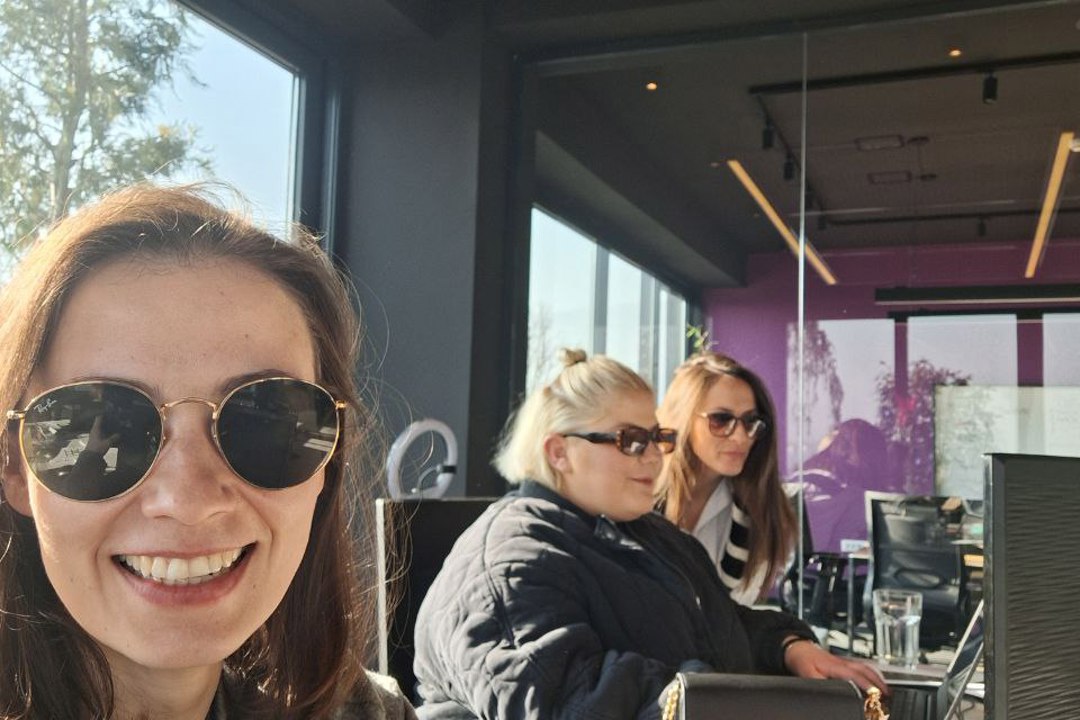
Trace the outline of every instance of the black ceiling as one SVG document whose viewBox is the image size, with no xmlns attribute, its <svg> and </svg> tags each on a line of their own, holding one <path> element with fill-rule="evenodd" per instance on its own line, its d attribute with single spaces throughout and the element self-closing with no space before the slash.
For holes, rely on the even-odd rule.
<svg viewBox="0 0 1080 720">
<path fill-rule="evenodd" d="M 745 253 L 782 249 L 783 242 L 727 167 L 727 160 L 739 160 L 792 228 L 799 226 L 799 167 L 805 159 L 807 236 L 820 249 L 913 244 L 1018 242 L 1032 238 L 1057 139 L 1063 130 L 1080 130 L 1080 1 L 1011 3 L 764 0 L 752 3 L 645 0 L 503 0 L 487 4 L 491 36 L 532 60 L 540 76 L 537 158 L 540 196 L 597 228 L 623 228 L 643 259 L 657 241 L 682 240 L 680 268 L 685 275 L 702 256 L 714 267 L 687 279 L 701 285 L 739 282 Z M 389 14 L 385 0 L 344 4 L 330 0 L 306 0 L 300 5 L 350 41 L 369 39 L 373 24 L 358 18 L 376 9 L 397 33 L 422 30 L 432 36 L 471 4 L 444 0 L 397 0 Z M 1080 238 L 1080 161 L 1073 152 L 1052 238 Z M 983 102 L 984 81 L 991 71 L 997 83 L 996 103 Z M 762 148 L 766 117 L 775 129 L 773 148 Z M 793 180 L 783 178 L 787 154 L 797 161 Z M 952 46 L 963 51 L 959 59 L 946 56 Z M 808 93 L 802 95 L 804 56 Z"/>
</svg>

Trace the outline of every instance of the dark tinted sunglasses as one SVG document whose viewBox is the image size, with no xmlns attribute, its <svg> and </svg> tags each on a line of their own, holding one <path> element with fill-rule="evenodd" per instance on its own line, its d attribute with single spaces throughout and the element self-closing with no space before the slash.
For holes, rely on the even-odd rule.
<svg viewBox="0 0 1080 720">
<path fill-rule="evenodd" d="M 655 443 L 662 453 L 669 453 L 673 451 L 676 440 L 676 430 L 657 427 L 650 429 L 631 427 L 618 430 L 613 433 L 564 433 L 562 437 L 574 437 L 584 439 L 591 443 L 598 444 L 614 444 L 621 453 L 630 456 L 640 456 L 645 452 L 650 442 Z"/>
<path fill-rule="evenodd" d="M 30 400 L 23 410 L 8 410 L 7 420 L 18 422 L 21 454 L 39 482 L 54 493 L 79 501 L 100 501 L 114 498 L 133 490 L 149 473 L 165 441 L 165 411 L 187 402 L 206 404 L 211 410 L 210 433 L 224 460 L 237 476 L 254 486 L 265 489 L 280 489 L 304 483 L 323 467 L 331 458 L 340 435 L 340 410 L 346 407 L 319 385 L 291 378 L 275 377 L 248 382 L 230 391 L 218 404 L 202 398 L 188 397 L 158 405 L 139 388 L 115 381 L 87 381 L 65 385 L 47 391 Z"/>
<path fill-rule="evenodd" d="M 759 415 L 754 412 L 748 412 L 739 417 L 726 411 L 708 413 L 704 412 L 698 415 L 707 419 L 710 433 L 719 437 L 729 437 L 734 433 L 737 425 L 741 423 L 748 437 L 754 439 L 764 434 L 768 427 L 767 422 Z"/>
</svg>

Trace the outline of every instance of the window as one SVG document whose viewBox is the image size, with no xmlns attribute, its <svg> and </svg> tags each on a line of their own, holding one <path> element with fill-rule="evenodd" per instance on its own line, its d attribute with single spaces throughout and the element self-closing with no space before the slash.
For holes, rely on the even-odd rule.
<svg viewBox="0 0 1080 720">
<path fill-rule="evenodd" d="M 804 398 L 793 392 L 787 393 L 787 426 L 786 468 L 796 469 L 799 457 L 797 423 L 801 412 L 803 419 L 805 451 L 802 456 L 808 458 L 830 443 L 843 423 L 853 421 L 877 424 L 881 418 L 881 409 L 889 403 L 881 395 L 892 395 L 895 360 L 894 326 L 892 320 L 872 319 L 818 320 L 806 323 L 803 354 Z M 788 330 L 787 388 L 798 388 L 796 341 L 797 324 L 789 323 Z M 871 489 L 888 490 L 893 488 L 881 486 Z"/>
<path fill-rule="evenodd" d="M 210 158 L 209 166 L 192 168 L 178 175 L 177 180 L 217 179 L 237 187 L 251 204 L 256 219 L 277 231 L 298 215 L 293 203 L 296 168 L 297 121 L 300 78 L 295 73 L 218 27 L 189 12 L 191 26 L 197 45 L 188 58 L 192 74 L 179 77 L 171 91 L 162 92 L 159 113 L 151 120 L 156 124 L 179 122 L 195 130 L 196 145 Z"/>
<path fill-rule="evenodd" d="M 527 391 L 549 381 L 558 370 L 558 350 L 564 347 L 578 347 L 592 354 L 607 354 L 639 372 L 662 395 L 673 371 L 685 359 L 686 300 L 651 275 L 542 210 L 534 209 L 532 213 L 528 341 L 528 360 Z"/>
<path fill-rule="evenodd" d="M 1042 320 L 1043 344 L 1043 385 L 1048 386 L 1080 386 L 1080 363 L 1076 362 L 1080 354 L 1080 313 L 1046 313 Z"/>
<path fill-rule="evenodd" d="M 170 183 L 212 178 L 234 185 L 252 204 L 253 217 L 276 230 L 298 214 L 290 199 L 295 197 L 299 75 L 173 1 L 82 4 L 73 1 L 48 4 L 16 3 L 2 5 L 0 20 L 0 137 L 0 271 L 5 277 L 27 241 L 37 236 L 53 221 L 112 188 L 147 178 Z"/>
</svg>

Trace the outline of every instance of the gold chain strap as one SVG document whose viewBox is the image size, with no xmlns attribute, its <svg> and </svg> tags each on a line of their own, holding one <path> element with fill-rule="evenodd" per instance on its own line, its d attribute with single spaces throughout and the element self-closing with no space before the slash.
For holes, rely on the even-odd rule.
<svg viewBox="0 0 1080 720">
<path fill-rule="evenodd" d="M 680 700 L 682 692 L 682 683 L 677 675 L 675 680 L 672 684 L 667 696 L 662 716 L 662 720 L 676 720 Z"/>
<path fill-rule="evenodd" d="M 881 703 L 881 690 L 876 687 L 870 687 L 866 693 L 866 698 L 864 704 L 864 712 L 865 720 L 889 720 L 889 715 L 885 713 Z"/>
</svg>

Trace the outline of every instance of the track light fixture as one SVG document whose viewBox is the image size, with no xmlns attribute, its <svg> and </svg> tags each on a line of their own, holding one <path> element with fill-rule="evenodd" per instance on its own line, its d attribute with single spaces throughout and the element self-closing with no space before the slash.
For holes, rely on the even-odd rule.
<svg viewBox="0 0 1080 720">
<path fill-rule="evenodd" d="M 984 79 L 982 90 L 982 101 L 986 104 L 992 104 L 996 102 L 998 98 L 998 83 L 997 79 L 991 70 Z"/>
<path fill-rule="evenodd" d="M 783 179 L 786 181 L 790 181 L 794 179 L 795 175 L 795 161 L 792 155 L 788 154 L 785 159 L 783 167 Z"/>
<path fill-rule="evenodd" d="M 979 218 L 977 226 L 977 236 L 981 238 L 985 237 L 987 233 L 987 226 L 985 218 Z"/>
<path fill-rule="evenodd" d="M 767 117 L 762 133 L 762 150 L 768 150 L 774 148 L 775 138 L 775 132 L 771 120 Z"/>
</svg>

